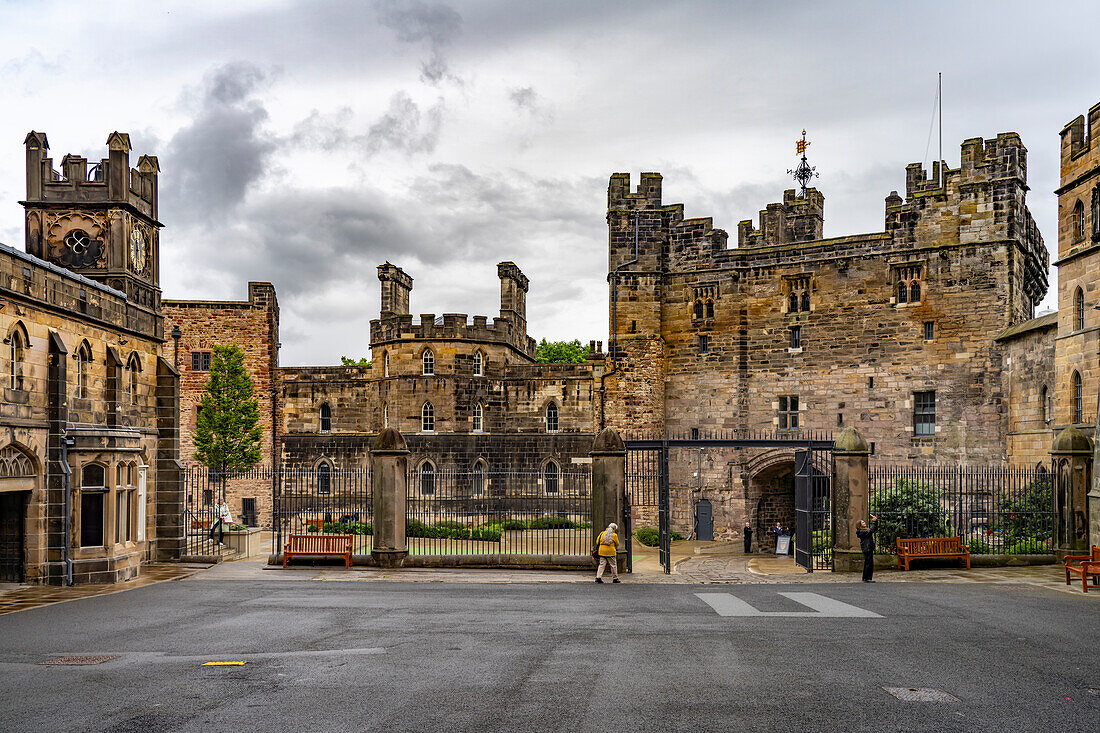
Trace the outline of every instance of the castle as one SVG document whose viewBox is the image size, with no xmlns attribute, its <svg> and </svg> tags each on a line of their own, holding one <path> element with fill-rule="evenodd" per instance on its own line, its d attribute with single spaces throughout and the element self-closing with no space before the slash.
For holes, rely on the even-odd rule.
<svg viewBox="0 0 1100 733">
<path fill-rule="evenodd" d="M 606 425 L 627 433 L 706 435 L 721 430 L 793 436 L 854 426 L 870 441 L 874 461 L 904 463 L 1029 464 L 1047 462 L 1054 433 L 1068 427 L 1094 434 L 1097 397 L 1100 271 L 1100 104 L 1062 130 L 1058 241 L 1059 311 L 1035 318 L 1035 307 L 1047 292 L 1048 253 L 1027 207 L 1027 152 L 1016 133 L 962 142 L 960 167 L 908 165 L 904 193 L 885 196 L 883 231 L 825 238 L 823 193 L 791 191 L 737 228 L 737 246 L 708 218 L 685 218 L 683 205 L 663 202 L 660 174 L 643 173 L 636 187 L 620 172 L 608 181 L 609 349 L 594 348 L 582 364 L 539 364 L 527 328 L 528 279 L 513 262 L 500 262 L 501 307 L 498 316 L 410 314 L 412 278 L 393 263 L 379 265 L 380 312 L 370 325 L 370 365 L 279 367 L 279 305 L 273 284 L 249 283 L 245 301 L 161 300 L 156 157 L 142 156 L 131 170 L 127 135 L 112 133 L 108 158 L 95 165 L 70 154 L 55 172 L 43 133 L 27 136 L 26 252 L 0 248 L 0 324 L 9 346 L 0 420 L 8 436 L 0 447 L 0 547 L 4 578 L 55 582 L 123 579 L 136 573 L 143 561 L 182 554 L 180 464 L 192 461 L 189 438 L 215 343 L 240 344 L 260 402 L 265 465 L 321 472 L 365 466 L 371 439 L 388 426 L 406 435 L 416 472 L 538 470 L 547 494 L 562 473 L 586 461 L 595 434 Z M 717 536 L 736 537 L 744 521 L 761 528 L 792 519 L 794 454 L 788 446 L 671 451 L 672 528 L 686 534 L 696 528 L 698 506 L 709 503 Z M 257 478 L 234 486 L 230 508 L 250 524 L 271 524 L 272 482 Z"/>
</svg>

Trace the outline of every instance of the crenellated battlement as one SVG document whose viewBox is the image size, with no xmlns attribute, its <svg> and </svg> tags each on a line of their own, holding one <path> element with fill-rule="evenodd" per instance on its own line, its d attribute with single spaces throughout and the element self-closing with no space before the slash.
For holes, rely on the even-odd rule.
<svg viewBox="0 0 1100 733">
<path fill-rule="evenodd" d="M 97 203 L 130 206 L 151 219 L 157 220 L 159 163 L 156 156 L 144 155 L 140 157 L 136 168 L 130 168 L 129 157 L 131 146 L 128 133 L 112 132 L 107 139 L 108 157 L 90 165 L 88 159 L 74 154 L 67 154 L 61 159 L 61 171 L 53 169 L 53 159 L 48 157 L 49 143 L 45 133 L 32 131 L 25 137 L 27 190 L 26 203 L 78 204 L 84 206 Z"/>
<path fill-rule="evenodd" d="M 1061 133 L 1061 162 L 1064 176 L 1067 165 L 1072 165 L 1072 161 L 1091 149 L 1094 142 L 1100 134 L 1100 102 L 1089 109 L 1087 115 L 1087 128 L 1085 115 L 1080 115 L 1065 126 Z"/>
<path fill-rule="evenodd" d="M 797 196 L 794 189 L 785 190 L 782 202 L 772 203 L 759 213 L 760 229 L 753 228 L 751 220 L 740 221 L 738 227 L 738 247 L 764 246 L 817 240 L 823 237 L 823 211 L 824 195 L 815 188 L 808 188 L 805 198 Z"/>
<path fill-rule="evenodd" d="M 636 191 L 630 192 L 630 173 L 616 173 L 611 176 L 608 191 L 608 210 L 626 209 L 631 210 L 660 208 L 662 204 L 662 174 L 653 172 L 642 172 Z"/>
</svg>

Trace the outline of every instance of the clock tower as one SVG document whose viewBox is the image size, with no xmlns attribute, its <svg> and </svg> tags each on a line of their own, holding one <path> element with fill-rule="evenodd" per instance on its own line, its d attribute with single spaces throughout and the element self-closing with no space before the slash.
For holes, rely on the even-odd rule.
<svg viewBox="0 0 1100 733">
<path fill-rule="evenodd" d="M 131 306 L 156 318 L 159 332 L 160 289 L 159 284 L 159 235 L 157 178 L 159 167 L 156 156 L 141 155 L 134 170 L 130 168 L 129 157 L 131 147 L 128 134 L 114 132 L 107 138 L 108 157 L 91 165 L 86 158 L 70 154 L 62 158 L 60 172 L 54 170 L 45 133 L 31 131 L 25 139 L 27 195 L 22 204 L 25 209 L 26 252 L 125 293 Z"/>
</svg>

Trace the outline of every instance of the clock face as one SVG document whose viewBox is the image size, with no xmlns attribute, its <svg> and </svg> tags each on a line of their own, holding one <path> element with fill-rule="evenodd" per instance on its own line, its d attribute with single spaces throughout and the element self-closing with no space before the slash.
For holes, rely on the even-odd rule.
<svg viewBox="0 0 1100 733">
<path fill-rule="evenodd" d="M 141 273 L 145 270 L 146 262 L 146 245 L 144 237 L 141 231 L 136 227 L 131 229 L 130 242 L 130 252 L 131 264 L 135 272 Z"/>
</svg>

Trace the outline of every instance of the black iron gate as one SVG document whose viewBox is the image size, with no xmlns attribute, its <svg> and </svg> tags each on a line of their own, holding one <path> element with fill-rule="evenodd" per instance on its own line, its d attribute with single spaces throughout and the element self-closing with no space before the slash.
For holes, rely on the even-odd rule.
<svg viewBox="0 0 1100 733">
<path fill-rule="evenodd" d="M 631 551 L 631 511 L 644 524 L 657 523 L 661 564 L 666 574 L 671 572 L 671 536 L 669 470 L 669 448 L 731 448 L 746 449 L 777 448 L 796 449 L 796 525 L 805 520 L 805 538 L 796 530 L 796 561 L 800 546 L 807 556 L 798 563 L 807 569 L 831 569 L 831 543 L 832 435 L 812 431 L 722 431 L 707 435 L 693 429 L 689 434 L 650 437 L 628 434 L 623 437 L 627 452 L 627 483 L 623 525 L 628 559 Z M 799 512 L 800 464 L 805 475 L 805 519 Z M 798 454 L 805 454 L 806 458 L 799 464 Z"/>
<path fill-rule="evenodd" d="M 832 451 L 809 448 L 795 451 L 795 562 L 809 572 L 822 569 L 832 570 L 832 518 L 831 514 L 832 484 Z"/>
</svg>

